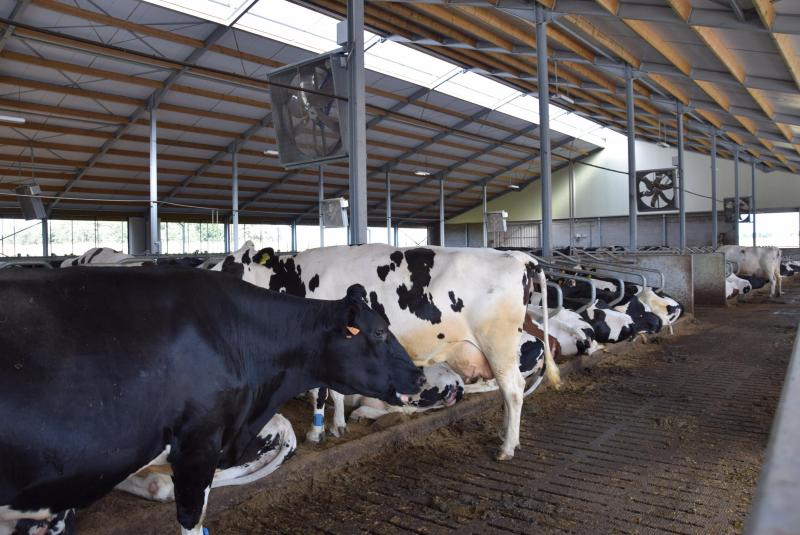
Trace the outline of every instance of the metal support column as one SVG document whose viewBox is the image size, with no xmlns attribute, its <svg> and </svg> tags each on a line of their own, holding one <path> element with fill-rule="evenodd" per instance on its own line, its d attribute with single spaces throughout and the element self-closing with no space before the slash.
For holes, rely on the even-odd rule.
<svg viewBox="0 0 800 535">
<path fill-rule="evenodd" d="M 157 118 L 156 109 L 150 108 L 150 129 L 149 162 L 149 181 L 150 191 L 149 195 L 150 201 L 149 208 L 150 214 L 150 239 L 149 250 L 151 254 L 158 254 L 160 251 L 160 235 L 158 219 L 158 213 L 157 166 Z"/>
<path fill-rule="evenodd" d="M 711 240 L 712 247 L 716 250 L 718 246 L 718 220 L 717 197 L 717 131 L 712 126 L 711 131 L 711 147 L 710 151 L 711 161 L 711 224 L 712 235 Z"/>
<path fill-rule="evenodd" d="M 391 184 L 390 177 L 388 169 L 385 174 L 386 192 L 386 215 L 387 237 L 387 244 L 392 245 L 392 216 L 391 193 Z M 396 242 L 394 245 L 397 246 Z"/>
<path fill-rule="evenodd" d="M 238 174 L 238 147 L 232 154 L 232 213 L 231 218 L 233 243 L 232 248 L 234 251 L 239 249 L 238 229 L 239 225 L 239 197 Z"/>
<path fill-rule="evenodd" d="M 483 223 L 482 227 L 483 241 L 483 246 L 485 249 L 488 245 L 488 240 L 487 217 L 487 187 L 485 183 L 482 188 L 483 198 Z"/>
<path fill-rule="evenodd" d="M 49 221 L 46 217 L 41 220 L 42 232 L 42 256 L 49 257 Z"/>
<path fill-rule="evenodd" d="M 552 256 L 551 243 L 552 217 L 551 182 L 551 159 L 549 113 L 549 86 L 547 52 L 547 26 L 545 9 L 541 4 L 535 3 L 536 15 L 536 38 L 539 110 L 540 130 L 541 199 L 542 231 L 541 236 L 542 256 L 547 257 Z"/>
<path fill-rule="evenodd" d="M 366 134 L 364 52 L 364 0 L 347 0 L 348 51 L 348 67 L 350 95 L 348 104 L 349 116 L 349 172 L 350 244 L 363 244 L 368 242 Z"/>
<path fill-rule="evenodd" d="M 230 237 L 230 220 L 228 217 L 223 224 L 223 236 L 224 252 L 228 254 L 231 250 L 230 245 L 231 242 Z"/>
<path fill-rule="evenodd" d="M 684 162 L 684 107 L 682 101 L 677 101 L 677 128 L 678 150 L 678 164 L 679 186 L 679 246 L 681 253 L 686 249 L 686 216 L 685 193 Z"/>
<path fill-rule="evenodd" d="M 396 223 L 394 227 L 394 245 L 395 247 L 399 247 L 399 223 Z"/>
<path fill-rule="evenodd" d="M 320 242 L 320 247 L 324 247 L 324 235 L 325 227 L 323 217 L 324 186 L 324 174 L 323 167 L 321 164 L 319 167 L 319 181 L 318 202 L 319 220 Z"/>
<path fill-rule="evenodd" d="M 575 246 L 575 208 L 574 185 L 574 160 L 569 160 L 569 174 L 568 178 L 569 194 L 569 230 L 570 236 L 569 240 L 570 250 L 570 254 L 572 254 L 572 250 Z"/>
<path fill-rule="evenodd" d="M 636 187 L 636 165 L 635 142 L 635 113 L 633 89 L 633 73 L 630 65 L 625 63 L 626 87 L 627 131 L 628 159 L 629 199 L 629 249 L 634 252 L 637 248 L 637 210 Z"/>
<path fill-rule="evenodd" d="M 439 214 L 439 230 L 440 246 L 445 247 L 445 209 L 444 204 L 445 200 L 444 195 L 444 178 L 440 178 L 440 185 Z"/>
<path fill-rule="evenodd" d="M 739 146 L 734 151 L 734 202 L 735 206 L 734 211 L 734 221 L 735 241 L 735 245 L 739 245 L 739 234 L 740 212 L 739 176 Z"/>
<path fill-rule="evenodd" d="M 754 158 L 751 161 L 751 200 L 750 204 L 751 212 L 752 230 L 753 234 L 752 239 L 753 248 L 757 246 L 756 228 L 756 162 Z"/>
<path fill-rule="evenodd" d="M 292 253 L 297 253 L 297 220 L 293 220 L 291 224 L 291 249 Z"/>
</svg>

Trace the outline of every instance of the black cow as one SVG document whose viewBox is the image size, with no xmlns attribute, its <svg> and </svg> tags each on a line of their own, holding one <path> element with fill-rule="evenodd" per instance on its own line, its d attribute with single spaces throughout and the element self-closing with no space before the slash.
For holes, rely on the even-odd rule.
<svg viewBox="0 0 800 535">
<path fill-rule="evenodd" d="M 56 512 L 86 507 L 166 450 L 172 467 L 178 520 L 185 534 L 199 534 L 214 470 L 239 465 L 260 443 L 257 434 L 285 401 L 311 388 L 327 386 L 344 393 L 358 393 L 396 404 L 418 391 L 422 377 L 381 316 L 368 307 L 364 288 L 354 284 L 340 301 L 309 300 L 270 292 L 222 274 L 195 269 L 109 268 L 99 270 L 79 267 L 65 270 L 11 270 L 0 275 L 0 396 L 0 461 L 0 531 L 13 529 L 15 521 L 27 519 L 49 521 Z"/>
</svg>

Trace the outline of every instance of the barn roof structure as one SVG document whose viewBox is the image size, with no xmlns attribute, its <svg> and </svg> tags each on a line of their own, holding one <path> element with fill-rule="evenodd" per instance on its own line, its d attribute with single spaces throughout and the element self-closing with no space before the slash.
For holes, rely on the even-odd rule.
<svg viewBox="0 0 800 535">
<path fill-rule="evenodd" d="M 318 171 L 314 168 L 287 172 L 267 150 L 276 147 L 266 73 L 312 56 L 312 50 L 259 34 L 258 23 L 278 2 L 235 0 L 220 15 L 206 2 L 120 0 L 104 3 L 81 0 L 25 0 L 3 2 L 0 11 L 0 111 L 26 118 L 23 125 L 0 122 L 0 193 L 9 193 L 17 183 L 34 180 L 42 186 L 51 217 L 113 217 L 142 212 L 147 202 L 149 107 L 158 108 L 159 198 L 162 218 L 207 217 L 208 210 L 230 210 L 231 154 L 238 151 L 240 206 L 243 220 L 279 221 L 313 219 L 317 212 Z M 676 139 L 675 106 L 679 100 L 687 109 L 686 149 L 708 153 L 710 128 L 718 129 L 721 156 L 731 158 L 736 147 L 764 168 L 796 171 L 800 164 L 800 7 L 790 2 L 763 0 L 543 0 L 553 21 L 548 26 L 550 92 L 562 96 L 557 106 L 624 134 L 625 126 L 624 65 L 633 67 L 638 138 L 673 144 Z M 425 224 L 438 217 L 439 178 L 445 177 L 446 218 L 479 204 L 484 183 L 491 198 L 537 178 L 539 148 L 536 122 L 447 94 L 434 87 L 367 70 L 369 214 L 374 221 L 385 215 L 386 174 L 391 175 L 393 216 L 407 223 Z M 527 98 L 537 89 L 533 3 L 528 0 L 427 0 L 423 2 L 381 1 L 366 3 L 366 26 L 383 43 L 398 43 L 446 61 L 467 73 L 500 82 Z M 590 138 L 554 132 L 554 168 L 599 148 Z M 335 163 L 325 167 L 325 196 L 347 194 L 347 163 Z M 336 18 L 344 17 L 346 0 L 313 0 L 294 3 Z M 0 195 L 0 211 L 17 214 L 15 198 Z"/>
<path fill-rule="evenodd" d="M 318 169 L 285 170 L 268 151 L 276 146 L 266 74 L 275 68 L 314 56 L 312 52 L 235 27 L 137 0 L 98 4 L 88 1 L 29 0 L 3 3 L 0 48 L 0 112 L 25 118 L 25 124 L 0 123 L 0 192 L 10 193 L 16 184 L 35 180 L 42 188 L 51 217 L 113 217 L 142 212 L 148 200 L 149 107 L 157 106 L 159 199 L 162 219 L 208 217 L 208 208 L 224 213 L 231 207 L 231 153 L 238 150 L 240 217 L 263 221 L 314 220 L 317 216 Z M 509 185 L 523 185 L 537 177 L 538 140 L 536 124 L 378 72 L 367 71 L 368 156 L 370 217 L 377 219 L 385 213 L 386 173 L 392 178 L 392 216 L 408 224 L 424 224 L 438 217 L 439 177 L 445 177 L 446 211 L 448 218 L 480 202 L 484 182 L 491 197 L 508 191 Z M 597 145 L 572 136 L 554 134 L 555 166 L 598 149 Z M 326 197 L 347 194 L 347 162 L 324 166 Z M 17 213 L 16 199 L 3 195 L 0 206 L 5 213 Z M 421 169 L 431 176 L 417 176 Z"/>
<path fill-rule="evenodd" d="M 708 152 L 710 127 L 716 128 L 729 148 L 719 153 L 730 158 L 735 145 L 770 168 L 796 172 L 800 164 L 800 3 L 781 0 L 539 0 L 549 11 L 552 22 L 547 28 L 552 92 L 566 93 L 575 103 L 565 106 L 624 133 L 625 123 L 624 66 L 628 63 L 634 70 L 638 138 L 675 143 L 675 102 L 682 102 L 690 114 L 685 128 L 688 149 Z M 366 4 L 367 24 L 397 41 L 414 44 L 468 65 L 470 69 L 506 79 L 524 90 L 536 88 L 535 38 L 533 2 L 526 0 L 427 0 L 420 2 L 401 0 L 381 0 Z M 304 4 L 343 16 L 345 0 L 308 0 Z M 554 84 L 555 64 L 561 81 Z"/>
</svg>

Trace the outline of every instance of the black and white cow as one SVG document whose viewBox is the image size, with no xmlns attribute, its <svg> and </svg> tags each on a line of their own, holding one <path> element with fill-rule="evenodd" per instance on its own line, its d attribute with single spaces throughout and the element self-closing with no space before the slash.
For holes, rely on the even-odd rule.
<svg viewBox="0 0 800 535">
<path fill-rule="evenodd" d="M 215 469 L 236 466 L 263 442 L 257 435 L 283 403 L 301 392 L 326 385 L 346 394 L 358 393 L 398 404 L 417 392 L 423 377 L 392 333 L 383 317 L 369 308 L 363 286 L 352 285 L 344 298 L 334 301 L 309 300 L 265 291 L 230 277 L 195 269 L 110 268 L 104 269 L 74 268 L 62 270 L 9 270 L 0 274 L 0 300 L 2 304 L 0 337 L 0 422 L 0 532 L 9 535 L 19 520 L 50 521 L 56 513 L 89 505 L 164 451 L 172 468 L 178 521 L 184 534 L 200 535 L 207 500 Z"/>
<path fill-rule="evenodd" d="M 800 272 L 800 262 L 793 260 L 787 259 L 783 259 L 780 265 L 780 272 L 781 276 L 789 277 L 794 276 L 798 272 Z"/>
<path fill-rule="evenodd" d="M 732 298 L 738 295 L 747 295 L 752 289 L 752 285 L 749 281 L 740 277 L 733 273 L 731 273 L 726 279 L 726 299 Z"/>
<path fill-rule="evenodd" d="M 391 405 L 381 400 L 359 395 L 345 396 L 345 405 L 354 408 L 348 418 L 355 421 L 376 419 L 386 414 L 398 412 L 408 414 L 449 407 L 461 400 L 464 394 L 464 380 L 445 362 L 422 368 L 425 380 L 420 392 L 410 398 L 408 402 L 401 406 Z"/>
<path fill-rule="evenodd" d="M 627 300 L 624 305 L 616 305 L 614 309 L 631 317 L 633 321 L 633 325 L 632 329 L 635 334 L 648 334 L 657 333 L 661 330 L 663 323 L 661 317 L 651 312 L 649 307 L 640 301 L 638 297 L 635 296 Z"/>
<path fill-rule="evenodd" d="M 601 343 L 615 343 L 632 338 L 636 335 L 635 324 L 633 318 L 627 314 L 618 311 L 611 308 L 604 301 L 596 300 L 593 304 L 580 314 L 583 319 L 590 324 L 596 340 Z"/>
<path fill-rule="evenodd" d="M 258 286 L 296 295 L 328 299 L 355 282 L 366 286 L 370 307 L 383 316 L 417 365 L 428 366 L 445 361 L 468 383 L 482 379 L 496 379 L 505 401 L 505 438 L 497 459 L 511 459 L 519 442 L 519 428 L 525 381 L 519 371 L 519 348 L 527 300 L 535 275 L 542 286 L 545 278 L 532 257 L 516 251 L 499 251 L 491 249 L 465 249 L 433 247 L 397 248 L 381 244 L 372 244 L 355 247 L 341 246 L 307 250 L 295 255 L 279 258 L 270 247 L 257 252 L 249 241 L 238 251 L 228 256 L 212 269 L 230 272 Z M 344 398 L 331 392 L 335 405 L 333 433 L 341 433 L 346 429 Z M 546 375 L 553 384 L 559 385 L 558 370 L 547 347 L 544 354 Z M 306 438 L 319 441 L 324 433 L 322 423 L 317 419 Z"/>
<path fill-rule="evenodd" d="M 254 450 L 254 454 L 243 457 L 238 465 L 223 469 L 216 469 L 210 488 L 246 485 L 267 476 L 276 470 L 293 455 L 297 446 L 297 440 L 290 422 L 280 414 L 275 414 L 256 436 L 260 444 Z M 169 453 L 165 451 L 146 466 L 130 476 L 115 488 L 149 500 L 165 502 L 174 500 L 174 486 L 171 467 L 167 459 Z"/>
<path fill-rule="evenodd" d="M 97 248 L 91 248 L 81 255 L 74 258 L 68 258 L 61 262 L 60 267 L 72 267 L 88 265 L 99 265 L 117 264 L 121 261 L 133 258 L 132 256 L 107 247 L 99 247 Z M 145 261 L 146 263 L 153 264 L 153 261 Z M 135 264 L 129 264 L 132 266 Z"/>
</svg>

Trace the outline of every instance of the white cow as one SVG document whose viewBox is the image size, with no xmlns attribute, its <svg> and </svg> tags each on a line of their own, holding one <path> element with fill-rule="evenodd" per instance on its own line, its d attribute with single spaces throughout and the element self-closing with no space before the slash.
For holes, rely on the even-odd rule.
<svg viewBox="0 0 800 535">
<path fill-rule="evenodd" d="M 750 292 L 752 289 L 751 283 L 745 279 L 740 278 L 735 274 L 731 273 L 726 279 L 726 299 L 729 299 L 740 294 L 744 295 Z"/>
<path fill-rule="evenodd" d="M 355 282 L 361 284 L 367 289 L 370 307 L 386 316 L 392 331 L 417 365 L 427 366 L 446 361 L 467 383 L 482 379 L 495 379 L 503 396 L 506 414 L 504 441 L 497 458 L 503 460 L 512 458 L 519 443 L 519 427 L 525 382 L 519 370 L 518 353 L 528 294 L 536 277 L 542 288 L 545 283 L 544 275 L 532 257 L 520 252 L 488 249 L 427 247 L 415 248 L 398 248 L 380 244 L 312 249 L 281 259 L 269 248 L 257 252 L 249 241 L 237 252 L 228 256 L 213 269 L 231 272 L 254 284 L 277 291 L 321 299 L 337 299 L 342 291 Z M 548 378 L 556 387 L 560 382 L 558 369 L 546 345 L 545 367 Z M 338 432 L 345 429 L 343 397 L 337 394 L 333 397 L 336 408 L 334 424 Z M 324 430 L 321 425 L 315 425 L 309 438 L 321 437 Z"/>
<path fill-rule="evenodd" d="M 102 247 L 98 248 L 92 248 L 76 258 L 69 258 L 62 261 L 60 268 L 96 264 L 117 264 L 120 260 L 124 260 L 132 257 L 126 253 L 119 252 L 107 247 Z M 125 264 L 129 266 L 134 264 Z"/>
<path fill-rule="evenodd" d="M 749 247 L 726 245 L 718 248 L 717 252 L 723 252 L 726 260 L 736 262 L 739 268 L 736 275 L 744 275 L 762 277 L 768 279 L 770 283 L 770 296 L 774 297 L 782 295 L 782 279 L 780 273 L 780 267 L 782 255 L 781 249 L 777 247 Z"/>
</svg>

